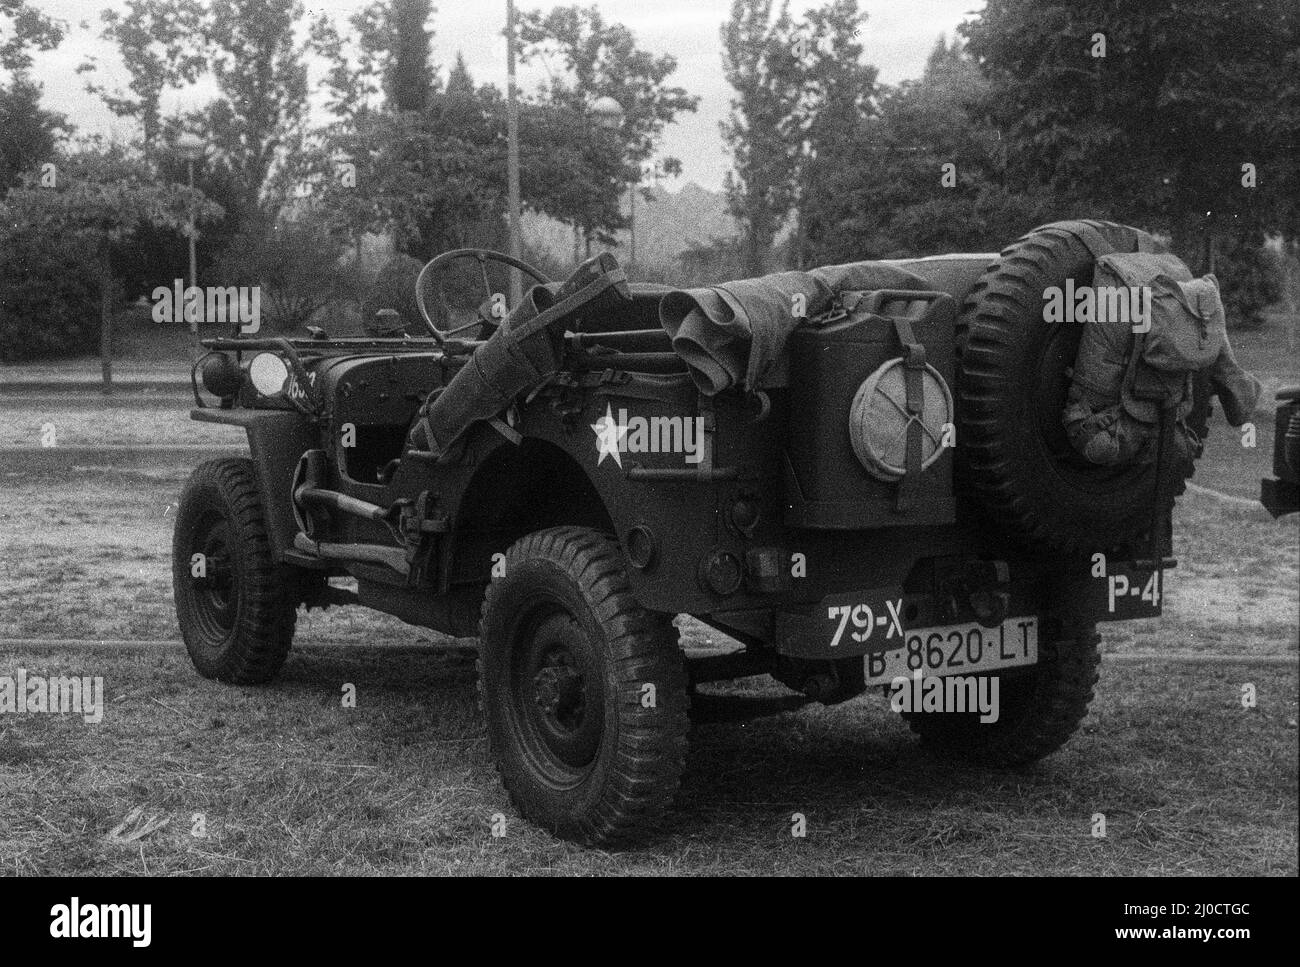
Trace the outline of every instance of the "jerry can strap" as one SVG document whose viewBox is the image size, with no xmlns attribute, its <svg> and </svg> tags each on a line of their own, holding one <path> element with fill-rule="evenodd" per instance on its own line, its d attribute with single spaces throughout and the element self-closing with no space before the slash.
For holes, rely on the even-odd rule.
<svg viewBox="0 0 1300 967">
<path fill-rule="evenodd" d="M 891 322 L 900 347 L 904 369 L 904 403 L 907 419 L 904 462 L 905 472 L 898 482 L 895 497 L 894 512 L 901 514 L 907 513 L 913 506 L 923 464 L 922 441 L 925 401 L 924 376 L 927 366 L 926 348 L 915 335 L 912 321 L 925 322 L 951 297 L 944 293 L 908 290 L 877 290 L 863 293 L 846 293 L 842 301 L 847 312 L 871 312 Z"/>
</svg>

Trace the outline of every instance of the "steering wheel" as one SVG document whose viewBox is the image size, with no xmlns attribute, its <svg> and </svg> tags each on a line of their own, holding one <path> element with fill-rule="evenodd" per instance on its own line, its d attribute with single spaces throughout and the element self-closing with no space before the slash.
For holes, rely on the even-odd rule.
<svg viewBox="0 0 1300 967">
<path fill-rule="evenodd" d="M 440 343 L 455 334 L 478 327 L 489 332 L 500 324 L 512 307 L 506 306 L 504 295 L 494 292 L 487 270 L 487 262 L 493 261 L 518 270 L 542 285 L 552 281 L 536 268 L 521 260 L 506 254 L 482 248 L 462 248 L 440 254 L 425 265 L 416 280 L 416 297 L 418 308 L 434 338 Z M 432 273 L 438 272 L 454 261 L 473 259 L 479 263 L 486 295 L 484 301 L 477 306 L 475 321 L 445 330 L 438 328 L 426 304 L 426 281 Z M 439 303 L 446 318 L 450 321 L 452 313 L 447 303 L 441 277 L 439 277 L 437 289 Z"/>
</svg>

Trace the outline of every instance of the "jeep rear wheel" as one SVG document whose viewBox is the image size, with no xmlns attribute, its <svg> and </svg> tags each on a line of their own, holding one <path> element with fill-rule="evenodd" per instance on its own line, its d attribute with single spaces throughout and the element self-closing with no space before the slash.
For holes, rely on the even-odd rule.
<svg viewBox="0 0 1300 967">
<path fill-rule="evenodd" d="M 1176 446 L 1164 455 L 1158 482 L 1154 465 L 1138 463 L 1107 469 L 1087 462 L 1070 445 L 1060 418 L 1066 404 L 1071 370 L 1084 327 L 1075 322 L 1044 322 L 1044 297 L 1049 290 L 1092 286 L 1095 257 L 1068 226 L 1083 224 L 1120 253 L 1158 245 L 1144 232 L 1114 223 L 1090 221 L 1083 223 L 1054 223 L 1032 231 L 1006 248 L 969 293 L 957 323 L 959 371 L 956 405 L 958 428 L 957 472 L 960 490 L 976 503 L 986 526 L 1025 545 L 1071 553 L 1134 541 L 1149 529 L 1155 503 L 1161 516 L 1166 513 L 1194 470 L 1195 450 L 1181 433 L 1174 436 Z M 1203 441 L 1209 415 L 1208 382 L 1198 377 L 1186 426 Z"/>
<path fill-rule="evenodd" d="M 1057 634 L 1039 644 L 1039 663 L 1030 670 L 1001 676 L 999 681 L 998 718 L 995 722 L 981 723 L 979 713 L 915 712 L 903 713 L 912 731 L 920 736 L 925 747 L 943 756 L 989 766 L 1010 767 L 1035 762 L 1060 748 L 1078 728 L 1092 699 L 1100 660 L 1098 648 L 1100 637 L 1091 625 L 1067 634 Z"/>
<path fill-rule="evenodd" d="M 192 662 L 201 675 L 234 684 L 266 683 L 279 671 L 290 649 L 296 622 L 296 602 L 287 568 L 273 559 L 252 462 L 243 458 L 208 461 L 196 468 L 182 490 L 173 537 L 173 590 L 179 626 Z"/>
<path fill-rule="evenodd" d="M 630 591 L 619 546 L 607 536 L 586 528 L 564 527 L 539 531 L 516 542 L 506 554 L 503 576 L 493 579 L 483 603 L 479 660 L 480 697 L 492 753 L 506 791 L 521 814 L 559 836 L 591 844 L 608 844 L 625 839 L 667 810 L 685 765 L 688 702 L 685 666 L 669 616 L 642 610 Z"/>
</svg>

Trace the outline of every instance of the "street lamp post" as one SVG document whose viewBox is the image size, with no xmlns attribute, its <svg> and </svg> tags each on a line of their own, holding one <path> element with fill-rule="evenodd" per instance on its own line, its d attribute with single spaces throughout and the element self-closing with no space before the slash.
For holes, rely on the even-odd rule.
<svg viewBox="0 0 1300 967">
<path fill-rule="evenodd" d="M 590 110 L 596 124 L 603 129 L 614 134 L 621 129 L 625 116 L 624 108 L 613 98 L 608 96 L 602 96 L 592 103 Z M 630 195 L 629 222 L 633 229 L 630 262 L 635 263 L 634 218 L 634 198 L 635 186 L 633 184 Z"/>
<path fill-rule="evenodd" d="M 189 132 L 185 132 L 177 139 L 176 146 L 187 162 L 188 184 L 192 194 L 194 188 L 194 163 L 202 158 L 204 147 L 202 139 Z M 189 219 L 187 228 L 189 255 L 190 286 L 197 289 L 197 270 L 196 247 L 197 232 L 195 222 L 193 200 L 191 196 Z M 198 333 L 198 323 L 196 319 L 191 321 L 191 333 Z"/>
<path fill-rule="evenodd" d="M 507 48 L 508 70 L 507 126 L 508 150 L 508 211 L 510 240 L 510 254 L 516 259 L 522 259 L 520 178 L 519 125 L 516 66 L 517 55 L 516 20 L 514 0 L 507 0 Z M 510 271 L 511 307 L 517 307 L 522 301 L 521 273 L 512 267 Z"/>
</svg>

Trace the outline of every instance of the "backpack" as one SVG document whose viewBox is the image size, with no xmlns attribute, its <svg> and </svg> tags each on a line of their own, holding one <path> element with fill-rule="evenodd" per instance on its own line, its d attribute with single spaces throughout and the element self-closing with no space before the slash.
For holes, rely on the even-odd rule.
<svg viewBox="0 0 1300 967">
<path fill-rule="evenodd" d="M 1172 411 L 1180 424 L 1192 410 L 1191 375 L 1212 368 L 1227 345 L 1225 316 L 1215 276 L 1195 278 L 1177 256 L 1165 252 L 1106 253 L 1097 258 L 1094 273 L 1094 317 L 1084 322 L 1063 422 L 1073 446 L 1091 462 L 1107 466 L 1152 459 L 1162 411 Z"/>
</svg>

